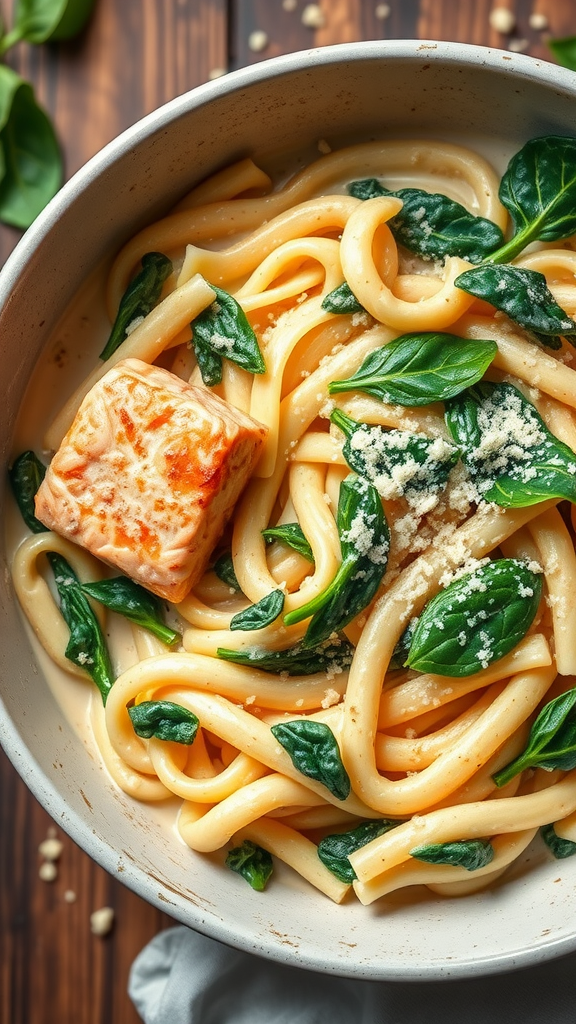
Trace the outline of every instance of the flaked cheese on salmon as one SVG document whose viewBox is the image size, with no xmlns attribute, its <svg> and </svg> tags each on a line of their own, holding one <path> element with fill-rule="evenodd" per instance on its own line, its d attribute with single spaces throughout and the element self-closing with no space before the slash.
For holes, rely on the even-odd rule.
<svg viewBox="0 0 576 1024">
<path fill-rule="evenodd" d="M 168 371 L 132 358 L 116 364 L 88 393 L 52 461 L 36 497 L 36 515 L 47 527 L 75 542 L 163 598 L 177 603 L 182 600 L 204 571 L 232 510 L 256 463 L 267 432 L 266 428 L 207 390 L 191 386 Z"/>
</svg>

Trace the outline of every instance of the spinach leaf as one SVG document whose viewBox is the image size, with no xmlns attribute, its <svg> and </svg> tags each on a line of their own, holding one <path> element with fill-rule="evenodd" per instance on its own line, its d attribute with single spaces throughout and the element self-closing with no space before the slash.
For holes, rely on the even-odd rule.
<svg viewBox="0 0 576 1024">
<path fill-rule="evenodd" d="M 403 822 L 399 820 L 383 819 L 363 822 L 347 832 L 329 835 L 323 838 L 318 845 L 318 855 L 323 864 L 342 882 L 350 884 L 358 877 L 349 860 L 349 855 Z"/>
<path fill-rule="evenodd" d="M 333 409 L 330 419 L 345 434 L 346 440 L 343 446 L 343 454 L 349 466 L 372 484 L 382 497 L 389 498 L 406 495 L 410 501 L 410 495 L 420 491 L 437 492 L 445 487 L 449 474 L 458 459 L 458 450 L 441 438 L 432 439 L 424 435 L 359 423 L 338 409 Z"/>
<path fill-rule="evenodd" d="M 492 341 L 468 341 L 447 333 L 426 332 L 417 334 L 407 334 L 370 353 L 353 376 L 347 379 L 330 382 L 328 389 L 330 394 L 359 390 L 388 403 L 406 406 L 419 406 L 448 399 L 478 381 L 483 375 L 498 351 L 497 344 Z"/>
<path fill-rule="evenodd" d="M 566 335 L 570 341 L 570 335 L 576 334 L 576 323 L 556 302 L 547 285 L 544 275 L 539 272 L 514 266 L 488 264 L 463 272 L 455 280 L 455 285 L 466 292 L 489 302 L 497 309 L 503 312 L 523 328 L 547 336 Z"/>
<path fill-rule="evenodd" d="M 461 452 L 473 482 L 484 499 L 505 507 L 526 507 L 552 497 L 565 498 L 576 502 L 576 454 L 550 432 L 536 410 L 512 384 L 482 382 L 448 403 L 446 417 L 448 427 Z"/>
<path fill-rule="evenodd" d="M 127 709 L 135 732 L 139 737 L 147 739 L 154 738 L 165 741 L 170 741 L 186 745 L 191 745 L 195 738 L 199 724 L 197 716 L 189 710 L 171 701 L 161 700 L 157 701 L 144 701 Z"/>
<path fill-rule="evenodd" d="M 426 605 L 416 624 L 406 664 L 412 669 L 453 677 L 461 677 L 474 674 L 511 651 L 525 635 L 536 615 L 542 591 L 542 578 L 529 570 L 525 563 L 512 559 L 500 559 L 491 562 L 451 583 Z"/>
<path fill-rule="evenodd" d="M 547 44 L 549 48 L 559 64 L 572 70 L 576 70 L 576 35 L 567 37 L 547 40 Z"/>
<path fill-rule="evenodd" d="M 470 871 L 474 871 L 487 865 L 494 859 L 494 850 L 492 844 L 487 840 L 473 839 L 434 844 L 427 844 L 416 847 L 409 851 L 411 857 L 428 863 L 458 866 Z"/>
<path fill-rule="evenodd" d="M 350 780 L 342 762 L 337 742 L 330 728 L 323 723 L 305 719 L 298 719 L 293 721 L 280 723 L 271 727 L 271 732 L 288 753 L 295 767 L 304 775 L 324 785 L 339 800 L 346 800 L 351 790 Z"/>
<path fill-rule="evenodd" d="M 295 550 L 309 561 L 313 563 L 314 559 L 311 547 L 298 523 L 289 523 L 274 527 L 268 528 L 262 531 L 262 535 L 267 542 L 280 541 Z"/>
<path fill-rule="evenodd" d="M 401 635 L 395 646 L 390 660 L 389 667 L 394 670 L 402 668 L 406 663 L 409 653 L 414 631 L 417 620 L 415 617 L 408 625 Z"/>
<path fill-rule="evenodd" d="M 568 137 L 545 136 L 530 140 L 511 160 L 500 184 L 499 198 L 511 216 L 515 231 L 513 238 L 490 258 L 499 262 L 510 261 L 529 244 L 536 240 L 550 242 L 564 239 L 576 232 L 576 139 Z"/>
<path fill-rule="evenodd" d="M 234 569 L 232 557 L 230 552 L 225 552 L 217 559 L 212 568 L 218 578 L 236 592 L 242 592 L 236 576 Z"/>
<path fill-rule="evenodd" d="M 230 623 L 230 630 L 243 630 L 247 631 L 264 628 L 276 620 L 284 608 L 285 595 L 283 590 L 276 589 L 256 603 L 233 616 Z"/>
<path fill-rule="evenodd" d="M 266 372 L 266 367 L 254 332 L 241 306 L 230 294 L 215 286 L 209 285 L 216 292 L 217 299 L 192 322 L 193 339 L 192 344 L 195 350 L 204 383 L 210 385 L 220 382 L 215 379 L 218 374 L 218 363 L 213 357 L 226 358 L 234 362 L 242 368 L 254 374 L 262 374 Z"/>
<path fill-rule="evenodd" d="M 51 123 L 46 113 L 37 105 L 32 87 L 5 65 L 0 65 L 0 146 L 3 156 L 1 168 L 4 172 L 0 181 L 0 220 L 17 228 L 27 228 L 57 191 L 62 181 L 62 162 L 59 146 Z"/>
<path fill-rule="evenodd" d="M 504 239 L 501 229 L 490 220 L 471 214 L 459 203 L 441 194 L 432 194 L 420 189 L 404 188 L 394 191 L 387 190 L 374 178 L 349 184 L 349 194 L 363 200 L 380 196 L 395 196 L 403 201 L 403 209 L 387 223 L 396 240 L 410 251 L 430 260 L 442 259 L 448 256 L 459 256 L 473 263 L 479 263 L 495 249 L 503 245 Z"/>
<path fill-rule="evenodd" d="M 92 11 L 94 0 L 17 0 L 15 8 L 15 18 L 14 27 L 4 42 L 4 50 L 22 38 L 33 44 L 58 41 L 71 38 L 81 31 Z"/>
<path fill-rule="evenodd" d="M 232 871 L 240 874 L 255 890 L 260 892 L 264 890 L 269 879 L 273 872 L 273 861 L 269 852 L 249 840 L 245 840 L 241 846 L 233 848 L 227 855 L 225 863 Z"/>
<path fill-rule="evenodd" d="M 349 285 L 345 282 L 325 296 L 321 304 L 323 309 L 329 312 L 337 314 L 352 314 L 358 312 L 365 312 L 364 308 L 356 298 Z"/>
<path fill-rule="evenodd" d="M 70 630 L 70 637 L 65 653 L 66 657 L 89 674 L 99 689 L 104 705 L 114 682 L 114 678 L 108 650 L 97 619 L 75 573 L 66 560 L 56 553 L 48 553 L 48 559 L 54 573 L 54 577 L 60 600 L 60 610 Z"/>
<path fill-rule="evenodd" d="M 494 781 L 498 787 L 506 785 L 509 781 L 526 768 L 541 768 L 548 771 L 558 769 L 569 771 L 576 767 L 576 688 L 573 688 L 547 703 L 537 717 L 532 726 L 525 750 L 509 764 L 493 776 Z"/>
<path fill-rule="evenodd" d="M 565 859 L 576 854 L 576 842 L 565 839 L 557 835 L 553 824 L 544 825 L 540 830 L 540 835 L 556 859 Z"/>
<path fill-rule="evenodd" d="M 165 625 L 162 618 L 162 605 L 160 599 L 128 577 L 120 576 L 94 582 L 81 584 L 81 588 L 84 593 L 98 601 L 112 611 L 120 614 L 148 630 L 165 644 L 173 644 L 181 639 L 181 635 Z"/>
<path fill-rule="evenodd" d="M 305 649 L 315 648 L 334 633 L 338 632 L 370 603 L 378 588 L 386 569 L 389 547 L 389 531 L 379 495 L 372 485 L 357 477 L 349 476 L 341 483 L 336 517 L 342 554 L 342 562 L 334 578 L 327 588 L 314 598 L 285 616 L 285 625 L 291 625 L 312 616 L 302 643 Z"/>
<path fill-rule="evenodd" d="M 45 476 L 46 468 L 38 458 L 33 451 L 29 450 L 22 453 L 14 462 L 9 472 L 9 478 L 12 490 L 25 523 L 33 533 L 46 532 L 47 528 L 36 518 L 34 498 Z"/>
<path fill-rule="evenodd" d="M 107 360 L 126 339 L 128 327 L 135 322 L 146 317 L 157 304 L 165 281 L 172 272 L 172 262 L 160 252 L 150 252 L 143 255 L 141 262 L 141 268 L 128 286 L 122 298 L 109 338 L 100 356 L 103 361 Z"/>
<path fill-rule="evenodd" d="M 218 648 L 217 653 L 219 658 L 238 664 L 250 666 L 260 670 L 277 674 L 286 673 L 290 676 L 299 676 L 324 672 L 332 674 L 338 673 L 348 668 L 352 662 L 353 648 L 344 637 L 332 639 L 328 642 L 320 644 L 316 649 L 310 650 L 299 644 L 291 648 L 275 651 L 259 648 L 252 648 L 237 650 Z"/>
</svg>

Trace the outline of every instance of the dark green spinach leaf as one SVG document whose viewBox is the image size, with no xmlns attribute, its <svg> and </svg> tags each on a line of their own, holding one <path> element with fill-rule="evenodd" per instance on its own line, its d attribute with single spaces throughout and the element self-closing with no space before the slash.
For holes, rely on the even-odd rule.
<svg viewBox="0 0 576 1024">
<path fill-rule="evenodd" d="M 127 709 L 135 732 L 139 737 L 147 739 L 154 738 L 164 741 L 170 741 L 186 745 L 191 745 L 195 738 L 199 724 L 197 716 L 189 710 L 171 701 L 161 700 L 157 701 L 144 701 Z"/>
<path fill-rule="evenodd" d="M 213 570 L 218 578 L 236 592 L 241 592 L 241 588 L 238 582 L 234 569 L 232 557 L 230 552 L 224 552 L 216 561 L 213 566 Z"/>
<path fill-rule="evenodd" d="M 548 771 L 558 770 L 569 771 L 576 767 L 576 688 L 573 688 L 547 703 L 537 717 L 532 726 L 525 750 L 508 765 L 496 773 L 493 777 L 495 784 L 500 787 L 505 785 L 518 774 L 527 768 L 541 768 Z"/>
<path fill-rule="evenodd" d="M 22 39 L 34 44 L 70 39 L 81 31 L 88 19 L 94 6 L 94 0 L 17 0 L 14 13 L 14 27 L 5 39 L 3 51 Z"/>
<path fill-rule="evenodd" d="M 322 302 L 322 308 L 329 312 L 337 314 L 353 314 L 359 312 L 365 312 L 364 308 L 356 298 L 349 285 L 345 282 L 325 296 Z"/>
<path fill-rule="evenodd" d="M 433 864 L 450 865 L 464 868 L 469 871 L 473 871 L 488 865 L 494 859 L 494 850 L 492 844 L 487 840 L 473 839 L 434 844 L 427 844 L 416 847 L 409 851 L 412 858 Z"/>
<path fill-rule="evenodd" d="M 46 468 L 33 451 L 27 450 L 17 457 L 9 471 L 9 477 L 12 490 L 25 523 L 33 533 L 46 532 L 48 528 L 35 517 L 35 496 L 45 476 Z"/>
<path fill-rule="evenodd" d="M 280 541 L 295 550 L 309 561 L 313 563 L 314 559 L 311 547 L 298 523 L 289 523 L 274 527 L 270 527 L 262 531 L 262 535 L 267 542 Z"/>
<path fill-rule="evenodd" d="M 273 861 L 269 852 L 249 840 L 245 840 L 241 846 L 233 848 L 227 855 L 225 864 L 233 871 L 239 874 L 257 891 L 263 892 L 268 881 L 273 872 Z"/>
<path fill-rule="evenodd" d="M 451 434 L 461 450 L 463 460 L 480 495 L 486 500 L 505 507 L 525 507 L 556 496 L 576 502 L 576 454 L 550 432 L 536 410 L 512 384 L 483 382 L 447 403 L 446 421 Z"/>
<path fill-rule="evenodd" d="M 499 349 L 494 341 L 469 341 L 450 334 L 433 332 L 405 335 L 370 353 L 355 374 L 348 379 L 330 382 L 328 389 L 331 394 L 359 390 L 388 403 L 406 406 L 421 406 L 450 398 L 480 380 Z"/>
<path fill-rule="evenodd" d="M 273 651 L 261 648 L 246 648 L 239 650 L 217 648 L 217 655 L 224 660 L 243 665 L 247 665 L 260 670 L 277 674 L 286 673 L 290 676 L 299 676 L 324 672 L 334 674 L 345 670 L 350 666 L 354 650 L 345 637 L 332 639 L 311 650 L 306 648 L 301 643 L 283 650 Z"/>
<path fill-rule="evenodd" d="M 81 588 L 84 593 L 98 601 L 113 612 L 120 614 L 148 630 L 164 643 L 170 645 L 181 640 L 181 635 L 164 624 L 162 616 L 162 605 L 159 598 L 126 576 L 121 576 L 83 584 Z"/>
<path fill-rule="evenodd" d="M 565 335 L 570 341 L 570 336 L 576 333 L 576 323 L 556 302 L 547 285 L 544 275 L 539 272 L 514 266 L 495 264 L 485 264 L 464 272 L 455 279 L 455 285 L 464 291 L 488 302 L 522 327 L 539 335 L 550 336 Z"/>
<path fill-rule="evenodd" d="M 259 601 L 233 616 L 230 622 L 230 630 L 252 630 L 261 629 L 269 625 L 277 619 L 284 607 L 285 595 L 283 590 L 277 589 L 264 597 Z"/>
<path fill-rule="evenodd" d="M 193 339 L 192 344 L 195 350 L 204 383 L 210 386 L 220 381 L 215 379 L 218 374 L 218 359 L 224 357 L 234 362 L 242 368 L 254 374 L 262 374 L 266 372 L 266 367 L 254 332 L 242 308 L 233 296 L 214 285 L 210 285 L 216 293 L 217 299 L 192 322 Z"/>
<path fill-rule="evenodd" d="M 339 800 L 346 800 L 351 790 L 350 780 L 342 762 L 337 742 L 330 728 L 325 723 L 304 719 L 298 719 L 293 721 L 280 723 L 271 727 L 271 732 L 288 753 L 294 765 L 302 774 L 324 785 Z"/>
<path fill-rule="evenodd" d="M 576 36 L 568 36 L 570 37 L 548 39 L 546 43 L 559 64 L 572 70 L 576 70 Z"/>
<path fill-rule="evenodd" d="M 534 573 L 522 562 L 512 559 L 499 559 L 489 563 L 451 583 L 426 605 L 415 626 L 406 666 L 421 672 L 456 677 L 472 675 L 508 653 L 522 640 L 533 621 L 539 606 L 542 590 L 542 577 Z"/>
<path fill-rule="evenodd" d="M 378 588 L 386 569 L 389 547 L 389 531 L 379 495 L 374 487 L 366 481 L 350 475 L 341 484 L 336 518 L 342 554 L 342 562 L 334 578 L 327 588 L 314 598 L 285 616 L 285 625 L 291 625 L 312 616 L 302 643 L 303 648 L 315 648 L 334 633 L 338 632 L 370 603 Z"/>
<path fill-rule="evenodd" d="M 329 835 L 323 838 L 318 845 L 318 855 L 323 864 L 342 882 L 350 884 L 358 877 L 349 860 L 349 855 L 403 822 L 399 820 L 385 819 L 363 822 L 347 832 Z"/>
<path fill-rule="evenodd" d="M 540 832 L 542 838 L 556 859 L 564 859 L 576 855 L 576 842 L 565 839 L 557 835 L 553 824 L 549 824 L 541 827 Z"/>
<path fill-rule="evenodd" d="M 129 285 L 122 298 L 109 338 L 100 356 L 103 361 L 107 360 L 127 338 L 127 330 L 133 322 L 145 318 L 157 304 L 164 283 L 172 271 L 172 262 L 160 252 L 150 252 L 143 255 L 141 262 L 141 268 Z"/>
</svg>

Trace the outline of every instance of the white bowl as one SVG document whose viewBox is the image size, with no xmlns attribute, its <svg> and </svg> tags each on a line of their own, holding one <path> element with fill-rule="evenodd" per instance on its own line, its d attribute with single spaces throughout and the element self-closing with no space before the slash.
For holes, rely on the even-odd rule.
<svg viewBox="0 0 576 1024">
<path fill-rule="evenodd" d="M 496 153 L 518 149 L 527 139 L 542 134 L 576 134 L 576 79 L 571 72 L 525 56 L 458 44 L 410 40 L 342 45 L 283 57 L 240 70 L 174 100 L 126 132 L 95 157 L 70 181 L 31 227 L 0 275 L 0 331 L 4 389 L 0 431 L 4 490 L 14 421 L 30 374 L 55 322 L 91 269 L 144 224 L 153 220 L 207 173 L 247 154 L 315 149 L 317 141 L 386 136 L 479 138 Z M 356 902 L 337 907 L 285 870 L 264 895 L 257 894 L 211 860 L 191 853 L 148 808 L 127 798 L 109 783 L 97 760 L 68 723 L 37 665 L 14 598 L 5 553 L 0 598 L 1 741 L 18 771 L 44 807 L 89 855 L 146 899 L 188 925 L 222 941 L 289 964 L 367 979 L 434 979 L 486 974 L 538 962 L 576 949 L 576 860 L 554 862 L 544 853 L 532 851 L 494 889 L 458 900 L 399 893 L 366 909 Z"/>
</svg>

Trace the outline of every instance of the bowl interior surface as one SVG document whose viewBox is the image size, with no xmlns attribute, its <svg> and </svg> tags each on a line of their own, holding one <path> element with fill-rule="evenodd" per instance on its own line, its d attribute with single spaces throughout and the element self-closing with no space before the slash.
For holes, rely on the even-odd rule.
<svg viewBox="0 0 576 1024">
<path fill-rule="evenodd" d="M 576 134 L 576 89 L 568 72 L 520 55 L 461 45 L 413 41 L 343 45 L 280 58 L 235 73 L 175 100 L 122 135 L 78 173 L 34 224 L 0 275 L 0 338 L 5 393 L 1 411 L 2 478 L 0 501 L 5 502 L 6 467 L 11 459 L 14 423 L 31 371 L 55 323 L 90 271 L 137 230 L 166 211 L 196 180 L 242 156 L 257 155 L 282 167 L 287 153 L 317 154 L 317 140 L 339 141 L 384 137 L 457 138 L 508 153 L 540 134 Z M 355 902 L 338 907 L 286 870 L 264 895 L 255 894 L 240 878 L 222 870 L 221 858 L 196 856 L 183 846 L 160 814 L 126 797 L 110 783 L 92 748 L 72 729 L 47 685 L 28 639 L 10 584 L 6 550 L 2 544 L 4 570 L 0 582 L 0 724 L 4 748 L 28 785 L 59 824 L 97 861 L 148 900 L 186 924 L 222 941 L 294 965 L 367 979 L 414 980 L 485 974 L 537 962 L 576 948 L 576 863 L 551 861 L 543 854 L 530 851 L 494 889 L 459 900 L 441 900 L 422 890 L 401 892 L 366 909 Z"/>
</svg>

